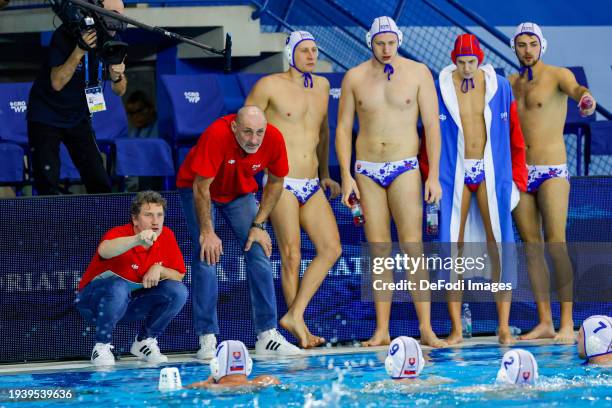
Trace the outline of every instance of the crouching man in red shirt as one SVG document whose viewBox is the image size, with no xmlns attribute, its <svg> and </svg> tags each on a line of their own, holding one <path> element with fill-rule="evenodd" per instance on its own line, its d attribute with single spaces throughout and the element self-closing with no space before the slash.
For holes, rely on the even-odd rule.
<svg viewBox="0 0 612 408">
<path fill-rule="evenodd" d="M 103 237 L 95 255 L 80 282 L 76 305 L 83 317 L 96 325 L 96 343 L 91 356 L 91 362 L 96 366 L 112 366 L 115 362 L 111 342 L 113 331 L 117 323 L 144 319 L 144 323 L 129 351 L 144 361 L 161 364 L 169 359 L 160 352 L 156 339 L 183 307 L 189 294 L 182 281 L 186 268 L 173 231 L 163 226 L 166 201 L 158 192 L 146 191 L 137 194 L 131 205 L 131 222 L 111 229 Z"/>
</svg>

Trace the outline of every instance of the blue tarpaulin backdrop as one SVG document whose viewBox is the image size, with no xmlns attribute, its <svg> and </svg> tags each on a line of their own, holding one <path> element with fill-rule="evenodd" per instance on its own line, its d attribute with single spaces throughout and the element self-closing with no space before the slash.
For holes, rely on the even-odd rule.
<svg viewBox="0 0 612 408">
<path fill-rule="evenodd" d="M 93 329 L 80 316 L 73 304 L 78 281 L 97 247 L 100 238 L 109 228 L 129 221 L 129 205 L 133 196 L 128 194 L 23 198 L 0 200 L 0 362 L 8 362 L 89 357 L 94 342 Z M 306 321 L 313 333 L 342 342 L 370 338 L 375 326 L 374 304 L 361 301 L 361 277 L 358 273 L 360 245 L 364 238 L 362 230 L 353 226 L 349 211 L 336 199 L 332 204 L 337 217 L 343 248 L 342 258 L 332 270 L 307 310 Z M 250 319 L 250 309 L 241 252 L 221 218 L 217 216 L 217 231 L 224 243 L 224 256 L 218 271 L 220 296 L 219 303 L 220 339 L 240 339 L 250 346 L 254 346 L 255 338 Z M 572 178 L 568 230 L 568 242 L 612 242 L 612 177 Z M 191 300 L 158 340 L 163 352 L 195 350 L 198 344 L 191 323 Z M 166 225 L 174 230 L 188 265 L 192 255 L 191 246 L 178 195 L 174 192 L 164 194 L 168 201 Z M 392 309 L 391 335 L 418 336 L 418 325 L 414 308 L 411 303 L 396 303 Z M 494 303 L 471 303 L 474 333 L 493 333 L 497 324 Z M 517 302 L 512 305 L 511 324 L 527 330 L 536 323 L 535 305 L 530 302 Z M 117 352 L 127 352 L 137 330 L 137 324 L 118 325 L 113 340 Z M 576 304 L 574 318 L 577 325 L 590 314 L 611 314 L 610 302 Z M 446 335 L 450 328 L 445 302 L 432 304 L 433 329 L 440 335 Z M 279 319 L 286 310 L 279 280 L 280 263 L 279 252 L 275 249 L 272 259 L 276 286 Z M 306 263 L 314 256 L 314 248 L 303 235 L 303 258 Z M 553 306 L 555 320 L 558 324 L 558 303 Z M 602 275 L 610 279 L 610 270 Z M 184 280 L 189 286 L 190 274 Z"/>
</svg>

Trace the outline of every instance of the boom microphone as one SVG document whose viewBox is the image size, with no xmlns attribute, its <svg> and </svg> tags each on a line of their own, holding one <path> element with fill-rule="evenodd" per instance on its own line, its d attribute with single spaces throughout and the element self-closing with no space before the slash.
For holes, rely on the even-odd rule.
<svg viewBox="0 0 612 408">
<path fill-rule="evenodd" d="M 231 63 L 232 45 L 232 41 L 230 33 L 226 33 L 225 43 L 225 47 L 223 52 L 224 60 L 224 72 L 227 73 L 231 72 Z"/>
</svg>

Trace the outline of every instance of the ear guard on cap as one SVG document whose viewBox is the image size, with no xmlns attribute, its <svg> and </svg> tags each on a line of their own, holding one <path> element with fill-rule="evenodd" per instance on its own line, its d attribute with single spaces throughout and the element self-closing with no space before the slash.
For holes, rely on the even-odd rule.
<svg viewBox="0 0 612 408">
<path fill-rule="evenodd" d="M 235 374 L 242 374 L 249 376 L 252 370 L 253 362 L 246 347 L 241 341 L 231 340 L 227 340 L 218 345 L 215 355 L 210 362 L 210 366 L 211 374 L 216 381 L 218 381 L 225 376 Z"/>
<path fill-rule="evenodd" d="M 388 375 L 393 379 L 410 378 L 415 378 L 420 374 L 425 364 L 425 362 L 420 345 L 415 339 L 406 336 L 402 336 L 397 338 L 390 344 L 389 348 L 388 355 L 385 361 L 385 368 Z"/>
<path fill-rule="evenodd" d="M 394 20 L 390 17 L 386 16 L 382 16 L 374 19 L 369 32 L 367 32 L 365 37 L 368 48 L 372 49 L 372 42 L 375 36 L 379 34 L 388 32 L 396 34 L 398 38 L 398 48 L 401 47 L 403 40 L 403 33 L 398 27 Z"/>
<path fill-rule="evenodd" d="M 501 383 L 523 385 L 532 385 L 538 379 L 538 367 L 534 356 L 528 351 L 521 349 L 514 349 L 505 353 L 502 359 L 501 366 L 497 374 L 496 381 Z"/>
<path fill-rule="evenodd" d="M 514 35 L 510 40 L 510 46 L 513 52 L 517 51 L 516 50 L 515 45 L 516 38 L 520 35 L 524 34 L 528 34 L 535 35 L 539 39 L 541 48 L 541 55 L 545 54 L 547 47 L 547 41 L 544 37 L 541 29 L 536 23 L 526 22 L 519 24 L 516 29 Z"/>
</svg>

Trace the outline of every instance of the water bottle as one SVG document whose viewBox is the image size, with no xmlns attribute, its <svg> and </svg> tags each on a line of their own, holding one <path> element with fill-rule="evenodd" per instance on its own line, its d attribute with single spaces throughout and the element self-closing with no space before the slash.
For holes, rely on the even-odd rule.
<svg viewBox="0 0 612 408">
<path fill-rule="evenodd" d="M 160 372 L 158 389 L 161 391 L 172 391 L 177 390 L 182 388 L 182 383 L 180 375 L 178 368 L 174 367 L 164 367 Z"/>
<path fill-rule="evenodd" d="M 353 222 L 355 226 L 362 226 L 365 222 L 365 218 L 363 214 L 359 200 L 353 192 L 349 197 L 348 201 L 351 207 L 351 213 L 353 218 Z"/>
<path fill-rule="evenodd" d="M 438 221 L 438 205 L 435 203 L 428 203 L 426 206 L 426 231 L 428 235 L 433 236 L 437 236 L 439 232 Z"/>
<path fill-rule="evenodd" d="M 462 323 L 462 333 L 464 338 L 471 338 L 472 336 L 472 325 L 471 312 L 469 308 L 469 304 L 464 302 L 463 306 L 461 319 Z"/>
<path fill-rule="evenodd" d="M 586 117 L 588 115 L 583 114 L 583 111 L 591 109 L 593 105 L 593 101 L 591 97 L 587 96 L 581 99 L 579 106 L 580 114 L 582 117 Z"/>
</svg>

